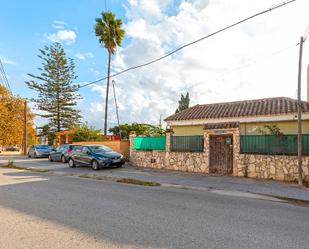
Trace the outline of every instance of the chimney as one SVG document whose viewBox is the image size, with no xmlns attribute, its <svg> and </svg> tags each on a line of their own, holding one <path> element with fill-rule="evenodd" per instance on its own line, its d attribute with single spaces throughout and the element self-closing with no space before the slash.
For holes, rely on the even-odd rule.
<svg viewBox="0 0 309 249">
<path fill-rule="evenodd" d="M 309 103 L 309 65 L 308 63 L 307 72 L 307 100 Z"/>
</svg>

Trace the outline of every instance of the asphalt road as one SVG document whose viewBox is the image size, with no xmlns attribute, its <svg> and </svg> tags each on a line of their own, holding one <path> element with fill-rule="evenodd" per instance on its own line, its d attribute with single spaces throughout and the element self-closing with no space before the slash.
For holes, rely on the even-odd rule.
<svg viewBox="0 0 309 249">
<path fill-rule="evenodd" d="M 49 170 L 55 174 L 62 175 L 73 175 L 77 176 L 82 175 L 95 175 L 101 177 L 124 178 L 132 178 L 140 180 L 156 182 L 163 184 L 169 184 L 194 188 L 214 189 L 234 191 L 248 192 L 257 194 L 261 194 L 301 200 L 306 200 L 309 204 L 309 188 L 300 188 L 297 184 L 280 182 L 281 181 L 259 180 L 241 177 L 221 176 L 216 176 L 212 175 L 183 172 L 149 168 L 143 168 L 133 167 L 126 163 L 123 168 L 112 168 L 94 171 L 89 167 L 83 167 L 69 168 L 68 164 L 64 164 L 59 162 L 49 162 L 46 158 L 40 159 L 29 158 L 22 156 L 13 156 L 9 157 L 0 155 L 0 164 L 7 164 L 8 158 L 14 162 L 14 164 L 18 166 L 29 167 L 37 169 Z"/>
<path fill-rule="evenodd" d="M 200 248 L 238 248 L 309 248 L 309 208 L 289 204 L 242 197 L 223 195 L 205 191 L 186 190 L 163 187 L 146 187 L 71 177 L 3 169 L 0 169 L 0 216 L 1 222 L 0 233 L 8 236 L 0 236 L 0 247 L 5 249 L 26 248 L 52 248 L 96 248 Z"/>
</svg>

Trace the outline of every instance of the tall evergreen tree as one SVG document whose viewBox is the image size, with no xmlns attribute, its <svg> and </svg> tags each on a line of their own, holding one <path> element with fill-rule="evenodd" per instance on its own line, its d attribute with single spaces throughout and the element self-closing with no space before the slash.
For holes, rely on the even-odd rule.
<svg viewBox="0 0 309 249">
<path fill-rule="evenodd" d="M 178 113 L 188 108 L 189 108 L 190 100 L 189 94 L 188 91 L 185 97 L 182 93 L 181 96 L 181 97 L 179 101 L 178 100 L 179 105 L 178 108 L 177 108 L 175 113 Z"/>
<path fill-rule="evenodd" d="M 75 74 L 75 65 L 73 59 L 67 58 L 65 52 L 60 43 L 53 43 L 52 45 L 43 47 L 45 49 L 39 49 L 40 53 L 38 56 L 42 61 L 42 67 L 37 69 L 41 72 L 38 76 L 31 74 L 27 74 L 33 79 L 26 82 L 29 88 L 38 92 L 38 97 L 33 99 L 38 110 L 42 111 L 41 117 L 49 119 L 49 124 L 52 129 L 58 131 L 68 128 L 79 123 L 81 118 L 79 110 L 76 109 L 77 101 L 81 97 L 77 92 L 79 87 L 73 84 L 73 80 L 77 78 Z"/>
</svg>

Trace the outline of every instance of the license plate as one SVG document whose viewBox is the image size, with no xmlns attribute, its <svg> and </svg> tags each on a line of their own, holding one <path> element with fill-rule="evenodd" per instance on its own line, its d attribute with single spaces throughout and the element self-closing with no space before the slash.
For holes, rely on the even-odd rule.
<svg viewBox="0 0 309 249">
<path fill-rule="evenodd" d="M 113 163 L 117 163 L 121 161 L 121 159 L 115 159 L 114 158 Z"/>
</svg>

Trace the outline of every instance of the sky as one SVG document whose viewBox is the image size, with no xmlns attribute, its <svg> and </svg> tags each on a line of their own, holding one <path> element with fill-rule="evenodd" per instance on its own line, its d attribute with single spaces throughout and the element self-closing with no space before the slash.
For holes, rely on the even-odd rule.
<svg viewBox="0 0 309 249">
<path fill-rule="evenodd" d="M 1 5 L 0 26 L 0 57 L 4 65 L 13 93 L 26 98 L 36 97 L 36 93 L 25 86 L 25 81 L 29 78 L 28 73 L 37 74 L 41 61 L 37 56 L 38 50 L 55 42 L 60 42 L 65 49 L 67 56 L 75 60 L 77 78 L 75 83 L 81 85 L 106 76 L 107 72 L 107 52 L 99 43 L 94 33 L 95 18 L 103 11 L 110 10 L 123 20 L 123 27 L 126 33 L 123 42 L 112 59 L 112 73 L 118 72 L 156 58 L 184 44 L 204 36 L 232 23 L 278 4 L 284 0 L 263 0 L 257 1 L 237 0 L 92 0 L 40 1 L 0 0 Z M 301 36 L 305 34 L 309 24 L 309 0 L 298 0 L 293 3 L 253 19 L 217 35 L 193 45 L 155 64 L 125 73 L 114 78 L 119 111 L 120 123 L 136 122 L 158 124 L 161 116 L 165 118 L 175 112 L 181 94 L 190 93 L 191 105 L 282 96 L 296 98 L 299 48 L 297 44 Z M 106 80 L 84 88 L 79 92 L 83 98 L 78 104 L 83 116 L 83 121 L 103 129 Z M 309 60 L 309 46 L 307 41 L 304 45 L 302 76 L 302 98 L 306 100 L 306 71 Z M 117 124 L 112 88 L 110 90 L 108 127 L 112 127 Z M 36 118 L 36 126 L 48 123 L 46 119 Z"/>
</svg>

